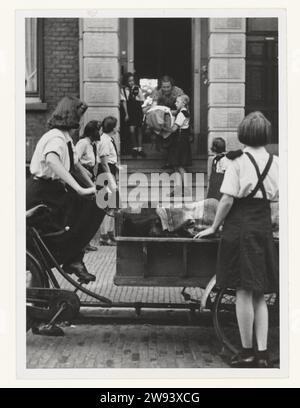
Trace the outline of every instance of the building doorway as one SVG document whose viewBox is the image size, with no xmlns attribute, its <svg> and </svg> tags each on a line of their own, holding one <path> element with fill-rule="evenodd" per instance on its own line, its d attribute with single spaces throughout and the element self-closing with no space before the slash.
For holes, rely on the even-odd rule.
<svg viewBox="0 0 300 408">
<path fill-rule="evenodd" d="M 169 75 L 174 78 L 175 84 L 181 88 L 189 95 L 191 95 L 191 19 L 179 18 L 139 18 L 134 20 L 134 67 L 136 72 L 140 78 L 158 78 L 164 75 Z"/>
</svg>

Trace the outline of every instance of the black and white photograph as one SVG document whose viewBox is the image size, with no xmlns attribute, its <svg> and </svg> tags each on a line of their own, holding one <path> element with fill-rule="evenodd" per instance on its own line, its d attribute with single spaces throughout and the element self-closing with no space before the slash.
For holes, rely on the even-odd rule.
<svg viewBox="0 0 300 408">
<path fill-rule="evenodd" d="M 282 272 L 281 241 L 286 242 L 286 228 L 282 231 L 279 212 L 282 139 L 287 138 L 279 105 L 285 101 L 279 97 L 284 76 L 281 29 L 285 15 L 274 10 L 249 14 L 219 10 L 215 15 L 202 13 L 147 13 L 106 16 L 95 11 L 85 16 L 48 15 L 26 12 L 19 19 L 23 25 L 16 56 L 23 63 L 18 72 L 24 84 L 24 134 L 18 136 L 25 156 L 19 165 L 24 167 L 26 204 L 21 216 L 27 220 L 22 257 L 26 255 L 21 292 L 26 294 L 23 331 L 26 370 L 71 369 L 147 369 L 204 369 L 213 376 L 214 369 L 225 369 L 228 374 L 280 376 L 282 367 L 286 368 L 287 332 L 281 332 L 282 310 L 286 310 L 286 296 L 281 296 Z"/>
</svg>

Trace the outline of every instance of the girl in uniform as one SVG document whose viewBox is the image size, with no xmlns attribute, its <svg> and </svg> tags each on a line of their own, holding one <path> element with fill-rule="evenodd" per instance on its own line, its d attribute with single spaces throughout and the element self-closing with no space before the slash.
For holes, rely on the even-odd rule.
<svg viewBox="0 0 300 408">
<path fill-rule="evenodd" d="M 97 151 L 97 143 L 100 139 L 100 134 L 101 122 L 95 120 L 91 120 L 93 121 L 88 122 L 84 129 L 84 133 L 76 145 L 76 152 L 79 160 L 83 166 L 88 172 L 90 177 L 94 182 L 95 178 L 95 167 L 98 162 Z"/>
<path fill-rule="evenodd" d="M 134 76 L 131 72 L 124 74 L 123 82 L 123 86 L 121 89 L 121 94 L 120 98 L 121 102 L 125 115 L 125 122 L 129 129 L 132 147 L 132 155 L 135 159 L 138 155 L 144 158 L 146 155 L 143 150 L 142 141 L 143 137 L 142 132 L 143 115 L 142 105 L 144 101 L 144 97 L 140 87 L 137 84 L 136 86 Z"/>
<path fill-rule="evenodd" d="M 82 136 L 75 146 L 77 155 L 80 162 L 85 168 L 88 172 L 88 174 L 93 182 L 95 181 L 95 177 L 96 165 L 98 164 L 97 147 L 97 143 L 100 139 L 100 134 L 101 122 L 94 120 L 90 120 L 86 125 Z M 89 243 L 84 250 L 89 251 L 96 251 L 97 247 L 92 245 Z"/>
<path fill-rule="evenodd" d="M 116 193 L 117 189 L 116 178 L 118 162 L 118 153 L 116 144 L 114 138 L 118 131 L 116 117 L 108 116 L 102 122 L 102 133 L 100 141 L 98 145 L 98 156 L 100 160 L 98 171 L 97 184 L 103 185 L 103 181 L 105 177 L 105 182 L 112 193 Z M 114 234 L 114 218 L 107 214 L 102 224 L 100 230 L 100 245 L 115 245 Z"/>
<path fill-rule="evenodd" d="M 270 123 L 261 112 L 255 112 L 248 115 L 241 123 L 238 129 L 239 141 L 246 146 L 240 156 L 229 162 L 221 188 L 222 197 L 212 227 L 197 234 L 195 238 L 201 238 L 216 232 L 220 225 L 224 222 L 218 253 L 217 266 L 217 286 L 224 288 L 236 288 L 236 311 L 242 346 L 242 352 L 232 358 L 231 367 L 252 367 L 265 368 L 270 367 L 267 350 L 268 320 L 268 310 L 263 293 L 273 293 L 278 291 L 278 254 L 274 244 L 272 232 L 270 202 L 278 201 L 279 193 L 278 183 L 279 163 L 278 158 L 267 153 L 264 147 L 269 142 L 271 131 Z M 253 349 L 253 328 L 256 336 L 257 351 L 256 356 Z"/>
<path fill-rule="evenodd" d="M 69 229 L 49 243 L 59 263 L 63 264 L 65 272 L 77 275 L 82 282 L 86 283 L 95 280 L 95 276 L 88 272 L 83 262 L 84 248 L 95 234 L 104 217 L 104 211 L 98 208 L 93 197 L 96 191 L 94 184 L 85 168 L 79 163 L 70 133 L 73 129 L 78 129 L 81 116 L 88 107 L 76 97 L 64 97 L 58 104 L 48 122 L 49 131 L 44 134 L 38 142 L 31 161 L 30 167 L 31 177 L 28 178 L 26 188 L 26 208 L 29 209 L 40 204 L 46 204 L 51 210 L 51 219 L 37 227 L 43 232 L 49 232 L 49 230 L 65 229 L 68 225 Z M 72 172 L 77 177 L 73 177 Z"/>
<path fill-rule="evenodd" d="M 173 134 L 169 135 L 170 143 L 168 150 L 168 164 L 164 167 L 172 167 L 179 172 L 180 178 L 177 182 L 177 186 L 170 196 L 173 196 L 179 188 L 180 194 L 181 195 L 183 191 L 183 186 L 187 184 L 185 177 L 186 171 L 184 169 L 192 164 L 191 148 L 189 138 L 189 123 L 190 119 L 189 106 L 189 97 L 184 94 L 177 97 L 175 104 L 177 109 L 177 113 L 174 124 L 172 128 Z"/>
</svg>

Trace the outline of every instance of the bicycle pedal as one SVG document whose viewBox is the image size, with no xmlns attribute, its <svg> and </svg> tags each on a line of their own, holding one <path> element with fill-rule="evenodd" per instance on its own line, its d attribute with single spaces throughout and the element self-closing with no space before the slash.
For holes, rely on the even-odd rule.
<svg viewBox="0 0 300 408">
<path fill-rule="evenodd" d="M 48 325 L 44 326 L 36 327 L 32 332 L 37 335 L 45 336 L 60 337 L 65 335 L 64 331 L 59 327 L 57 325 L 47 326 Z"/>
<path fill-rule="evenodd" d="M 77 282 L 81 285 L 90 283 L 91 281 L 87 279 L 79 278 L 78 278 Z"/>
</svg>

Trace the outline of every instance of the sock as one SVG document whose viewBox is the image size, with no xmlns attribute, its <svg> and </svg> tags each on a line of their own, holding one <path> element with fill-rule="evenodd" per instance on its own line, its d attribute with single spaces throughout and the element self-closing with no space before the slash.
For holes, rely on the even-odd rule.
<svg viewBox="0 0 300 408">
<path fill-rule="evenodd" d="M 244 348 L 243 346 L 241 354 L 246 357 L 253 355 L 253 347 L 249 348 Z"/>
<path fill-rule="evenodd" d="M 138 147 L 137 149 L 140 153 L 142 151 L 142 147 Z"/>
<path fill-rule="evenodd" d="M 133 150 L 137 150 L 138 152 L 138 147 L 133 147 Z"/>
</svg>

